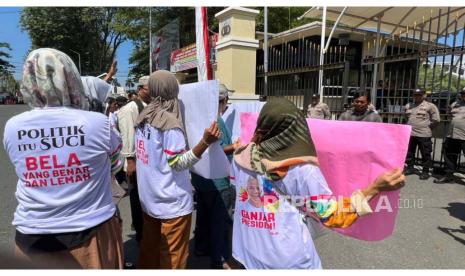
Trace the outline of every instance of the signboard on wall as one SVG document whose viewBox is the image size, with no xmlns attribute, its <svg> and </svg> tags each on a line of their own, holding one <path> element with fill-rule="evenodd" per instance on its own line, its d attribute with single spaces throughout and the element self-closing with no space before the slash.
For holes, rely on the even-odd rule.
<svg viewBox="0 0 465 276">
<path fill-rule="evenodd" d="M 172 51 L 170 57 L 170 72 L 177 72 L 195 68 L 197 67 L 196 48 L 196 44 L 194 43 L 185 47 Z M 211 59 L 213 61 L 216 55 L 214 54 L 217 40 L 218 40 L 218 36 L 215 34 L 210 37 L 210 43 L 212 56 Z"/>
</svg>

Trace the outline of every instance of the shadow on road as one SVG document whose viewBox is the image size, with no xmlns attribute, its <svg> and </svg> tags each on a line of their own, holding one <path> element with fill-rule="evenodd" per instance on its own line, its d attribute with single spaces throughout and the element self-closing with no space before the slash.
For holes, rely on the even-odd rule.
<svg viewBox="0 0 465 276">
<path fill-rule="evenodd" d="M 457 241 L 465 245 L 465 239 L 463 239 L 455 235 L 454 233 L 458 233 L 465 234 L 465 226 L 461 226 L 460 229 L 454 229 L 442 227 L 438 227 L 439 230 L 451 236 L 452 237 Z"/>
<path fill-rule="evenodd" d="M 465 221 L 465 203 L 453 202 L 454 203 L 449 203 L 449 206 L 442 209 L 446 209 L 449 212 L 450 216 L 454 217 L 463 221 Z"/>
<path fill-rule="evenodd" d="M 449 215 L 462 221 L 465 221 L 465 203 L 453 202 L 454 203 L 449 203 L 449 205 L 450 206 L 442 208 L 449 212 Z M 451 236 L 452 237 L 457 241 L 465 245 L 465 239 L 459 237 L 455 234 L 453 233 L 465 234 L 465 226 L 460 226 L 460 229 L 455 229 L 443 227 L 440 227 L 439 225 L 438 229 L 444 233 Z"/>
</svg>

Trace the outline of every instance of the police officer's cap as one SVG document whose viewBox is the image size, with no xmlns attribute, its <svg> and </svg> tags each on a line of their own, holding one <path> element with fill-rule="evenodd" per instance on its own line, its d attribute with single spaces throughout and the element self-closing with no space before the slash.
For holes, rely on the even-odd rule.
<svg viewBox="0 0 465 276">
<path fill-rule="evenodd" d="M 418 88 L 412 93 L 415 94 L 421 94 L 422 95 L 426 93 L 426 91 L 422 88 Z"/>
</svg>

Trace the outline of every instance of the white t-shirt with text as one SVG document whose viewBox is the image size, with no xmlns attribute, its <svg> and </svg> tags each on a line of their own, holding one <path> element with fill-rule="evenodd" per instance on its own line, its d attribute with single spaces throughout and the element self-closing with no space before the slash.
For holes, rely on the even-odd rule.
<svg viewBox="0 0 465 276">
<path fill-rule="evenodd" d="M 181 129 L 172 129 L 165 131 L 160 131 L 146 123 L 143 129 L 137 127 L 135 145 L 137 158 L 136 167 L 138 186 L 138 190 L 142 208 L 144 212 L 152 217 L 159 219 L 170 219 L 186 215 L 192 213 L 193 209 L 193 200 L 192 195 L 193 189 L 189 179 L 189 170 L 177 172 L 169 166 L 169 159 L 174 160 L 176 156 L 185 152 L 186 146 L 185 138 Z"/>
<path fill-rule="evenodd" d="M 10 119 L 5 126 L 4 139 L 4 146 L 15 168 L 18 178 L 16 196 L 18 203 L 14 216 L 13 224 L 17 230 L 24 234 L 45 234 L 75 232 L 86 230 L 107 220 L 113 216 L 116 210 L 115 205 L 112 201 L 111 188 L 110 157 L 121 149 L 121 139 L 111 131 L 108 118 L 103 114 L 64 107 L 53 108 L 35 109 L 18 115 Z"/>
<path fill-rule="evenodd" d="M 236 187 L 237 198 L 236 199 L 233 232 L 233 256 L 248 269 L 321 269 L 321 262 L 309 232 L 298 209 L 293 206 L 276 191 L 270 181 L 264 176 L 245 169 L 233 161 L 232 180 Z M 290 167 L 288 173 L 282 180 L 275 182 L 281 191 L 289 195 L 300 195 L 302 199 L 320 195 L 331 195 L 332 193 L 318 167 L 308 164 L 303 164 Z M 251 201 L 251 195 L 248 190 L 250 182 L 259 187 L 262 202 L 262 206 L 252 206 Z"/>
</svg>

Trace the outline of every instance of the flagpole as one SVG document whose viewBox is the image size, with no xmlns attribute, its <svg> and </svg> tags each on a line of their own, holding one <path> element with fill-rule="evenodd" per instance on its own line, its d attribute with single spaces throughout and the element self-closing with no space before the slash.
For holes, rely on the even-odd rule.
<svg viewBox="0 0 465 276">
<path fill-rule="evenodd" d="M 153 73 L 152 72 L 152 38 L 152 31 L 151 33 L 152 22 L 151 7 L 149 7 L 149 74 Z"/>
<path fill-rule="evenodd" d="M 267 77 L 268 73 L 268 9 L 265 5 L 264 10 L 264 48 L 263 46 L 264 52 L 264 95 L 268 97 L 268 81 Z"/>
</svg>

